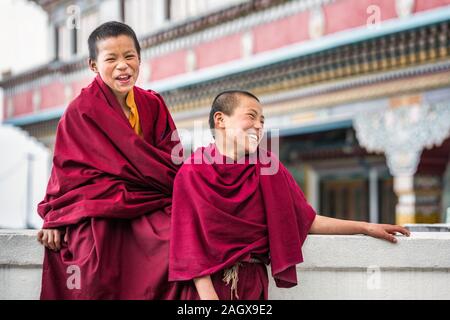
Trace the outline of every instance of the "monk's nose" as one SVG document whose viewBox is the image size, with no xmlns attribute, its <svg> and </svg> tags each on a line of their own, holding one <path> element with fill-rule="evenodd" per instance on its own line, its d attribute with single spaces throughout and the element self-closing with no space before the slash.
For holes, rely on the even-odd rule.
<svg viewBox="0 0 450 320">
<path fill-rule="evenodd" d="M 126 69 L 128 66 L 125 62 L 122 61 L 117 64 L 117 69 L 122 70 Z"/>
</svg>

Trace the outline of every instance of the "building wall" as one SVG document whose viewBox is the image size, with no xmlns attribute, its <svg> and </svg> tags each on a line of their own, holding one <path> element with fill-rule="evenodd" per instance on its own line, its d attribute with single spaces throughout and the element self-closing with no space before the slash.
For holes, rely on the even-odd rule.
<svg viewBox="0 0 450 320">
<path fill-rule="evenodd" d="M 134 29 L 139 39 L 163 28 L 169 28 L 174 25 L 210 12 L 222 8 L 241 2 L 245 0 L 226 0 L 222 1 L 200 0 L 177 0 L 173 1 L 161 0 L 106 0 L 88 1 L 84 0 L 78 1 L 73 0 L 63 2 L 49 11 L 50 19 L 50 24 L 48 31 L 51 42 L 48 47 L 48 55 L 49 61 L 55 57 L 55 29 L 58 30 L 59 44 L 58 56 L 60 60 L 66 61 L 85 56 L 88 52 L 86 43 L 89 35 L 95 27 L 107 21 L 121 21 L 123 17 L 125 22 Z M 78 42 L 76 52 L 73 52 L 72 42 L 75 36 Z M 78 31 L 74 35 L 74 28 Z"/>
<path fill-rule="evenodd" d="M 171 2 L 172 19 L 175 22 L 179 22 L 193 17 L 210 13 L 210 12 L 236 4 L 245 2 L 248 0 L 226 0 L 222 1 L 210 0 L 173 0 L 169 2 Z"/>
<path fill-rule="evenodd" d="M 302 7 L 295 1 L 250 16 L 237 19 L 216 27 L 191 34 L 144 49 L 139 84 L 145 87 L 158 87 L 158 83 L 171 83 L 170 79 L 188 78 L 196 74 L 217 68 L 232 62 L 248 62 L 250 56 L 256 57 L 261 54 L 272 52 L 276 56 L 276 51 L 294 44 L 305 43 L 305 47 L 319 39 L 310 31 L 311 25 L 323 26 L 322 36 L 328 36 L 331 42 L 334 35 L 339 36 L 341 32 L 348 32 L 354 28 L 363 28 L 367 25 L 370 14 L 366 10 L 369 2 L 356 0 L 327 1 L 316 0 L 308 7 Z M 81 60 L 82 68 L 72 73 L 62 75 L 52 74 L 34 79 L 22 85 L 6 89 L 4 98 L 5 118 L 9 118 L 38 113 L 43 109 L 52 108 L 62 108 L 80 92 L 74 83 L 87 83 L 95 76 L 88 70 L 86 60 Z M 118 1 L 108 0 L 100 6 L 80 8 L 85 16 L 81 16 L 81 28 L 78 33 L 78 45 L 80 49 L 75 57 L 81 58 L 87 54 L 86 39 L 93 28 L 104 21 L 105 17 L 101 12 L 114 12 L 114 8 L 118 8 Z M 380 23 L 396 18 L 399 23 L 409 18 L 400 19 L 390 0 L 376 0 L 376 4 L 382 13 Z M 64 35 L 60 41 L 70 38 L 69 30 L 65 30 L 67 19 L 66 6 L 55 11 L 51 18 L 53 27 L 60 26 Z M 441 6 L 450 11 L 450 0 L 439 0 L 425 5 L 423 0 L 416 0 L 412 13 L 417 14 Z M 129 2 L 136 7 L 130 7 L 130 24 L 137 23 L 139 29 L 153 28 L 150 26 L 141 26 L 139 21 L 147 21 L 138 9 L 142 2 Z M 70 45 L 61 46 L 62 59 L 72 59 Z M 316 23 L 312 18 L 315 6 L 322 4 L 323 9 Z M 49 100 L 44 97 L 59 92 L 57 96 Z M 153 6 L 161 12 L 163 4 Z M 345 15 L 350 9 L 353 14 L 349 16 Z M 162 23 L 166 28 L 172 25 Z M 142 9 L 151 11 L 148 6 Z M 70 90 L 65 87 L 71 87 L 77 90 Z M 131 17 L 138 13 L 137 19 Z M 54 91 L 56 85 L 59 89 Z"/>
<path fill-rule="evenodd" d="M 2 0 L 0 6 L 0 37 L 2 41 L 2 49 L 0 52 L 0 80 L 3 72 L 11 71 L 13 74 L 34 68 L 36 66 L 48 62 L 47 49 L 48 38 L 47 27 L 47 15 L 40 7 L 28 0 Z"/>
</svg>

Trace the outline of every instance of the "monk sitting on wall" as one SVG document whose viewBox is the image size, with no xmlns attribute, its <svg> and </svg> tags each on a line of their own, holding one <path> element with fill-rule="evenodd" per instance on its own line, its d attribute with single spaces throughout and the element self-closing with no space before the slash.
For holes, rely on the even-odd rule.
<svg viewBox="0 0 450 320">
<path fill-rule="evenodd" d="M 168 282 L 168 262 L 171 204 L 173 181 L 179 166 L 172 161 L 172 150 L 178 146 L 179 141 L 172 141 L 172 134 L 176 129 L 165 103 L 156 92 L 144 90 L 135 86 L 139 74 L 140 56 L 140 47 L 134 31 L 127 25 L 117 22 L 108 22 L 98 27 L 89 37 L 89 66 L 98 76 L 68 107 L 58 125 L 52 172 L 45 197 L 38 207 L 38 212 L 44 220 L 43 228 L 38 235 L 38 240 L 46 246 L 43 270 L 41 299 L 180 299 L 180 285 Z"/>
<path fill-rule="evenodd" d="M 177 174 L 174 184 L 170 253 L 169 278 L 173 281 L 185 281 L 188 291 L 186 299 L 268 299 L 268 277 L 266 265 L 270 263 L 272 275 L 278 287 L 288 288 L 297 285 L 296 265 L 303 261 L 301 249 L 308 233 L 321 234 L 361 234 L 396 242 L 395 233 L 399 232 L 409 236 L 409 231 L 400 226 L 341 220 L 318 215 L 307 202 L 301 190 L 292 176 L 273 154 L 259 147 L 263 134 L 264 120 L 263 109 L 257 97 L 246 91 L 227 91 L 218 95 L 212 105 L 209 121 L 215 140 L 214 144 L 200 148 L 187 159 Z"/>
</svg>

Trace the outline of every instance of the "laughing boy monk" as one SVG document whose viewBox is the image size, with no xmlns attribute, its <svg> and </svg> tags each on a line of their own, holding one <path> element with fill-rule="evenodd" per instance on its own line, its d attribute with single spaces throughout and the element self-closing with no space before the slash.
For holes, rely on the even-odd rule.
<svg viewBox="0 0 450 320">
<path fill-rule="evenodd" d="M 274 155 L 258 147 L 262 137 L 264 122 L 263 109 L 257 97 L 246 91 L 229 91 L 219 94 L 213 101 L 209 121 L 216 143 L 198 149 L 185 163 L 177 174 L 174 185 L 169 272 L 169 280 L 185 282 L 191 293 L 187 295 L 187 299 L 268 299 L 268 276 L 265 264 L 270 264 L 272 275 L 278 287 L 288 288 L 297 285 L 296 266 L 303 261 L 301 249 L 308 233 L 319 234 L 361 234 L 396 242 L 395 232 L 409 235 L 408 230 L 400 226 L 334 219 L 318 215 L 308 203 L 293 177 Z M 262 174 L 269 164 L 279 168 L 270 174 Z M 260 161 L 265 158 L 271 161 Z"/>
<path fill-rule="evenodd" d="M 180 285 L 168 282 L 168 265 L 170 216 L 173 182 L 179 166 L 173 163 L 171 156 L 172 150 L 180 141 L 172 141 L 172 134 L 176 129 L 165 103 L 156 92 L 144 90 L 135 86 L 139 74 L 140 56 L 140 47 L 134 31 L 127 25 L 117 22 L 108 22 L 95 29 L 89 37 L 89 67 L 97 76 L 68 107 L 58 124 L 52 171 L 44 200 L 38 206 L 38 212 L 44 220 L 43 228 L 38 234 L 38 240 L 46 246 L 43 269 L 41 299 L 176 299 L 180 297 Z"/>
</svg>

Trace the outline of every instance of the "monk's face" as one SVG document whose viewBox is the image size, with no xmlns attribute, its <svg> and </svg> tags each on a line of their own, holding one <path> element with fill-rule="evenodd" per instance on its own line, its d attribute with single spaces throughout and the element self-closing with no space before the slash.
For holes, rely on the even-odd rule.
<svg viewBox="0 0 450 320">
<path fill-rule="evenodd" d="M 120 36 L 107 38 L 97 41 L 97 47 L 98 53 L 96 61 L 90 61 L 90 68 L 101 76 L 102 80 L 111 88 L 116 97 L 120 100 L 125 98 L 128 92 L 132 89 L 136 82 L 139 74 L 139 68 L 140 60 L 132 38 L 125 35 L 118 35 Z"/>
<path fill-rule="evenodd" d="M 239 96 L 239 104 L 235 107 L 234 111 L 230 116 L 224 115 L 224 129 L 227 142 L 228 145 L 233 145 L 238 154 L 247 154 L 255 152 L 263 136 L 264 117 L 261 104 L 253 98 L 245 96 Z"/>
</svg>

